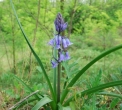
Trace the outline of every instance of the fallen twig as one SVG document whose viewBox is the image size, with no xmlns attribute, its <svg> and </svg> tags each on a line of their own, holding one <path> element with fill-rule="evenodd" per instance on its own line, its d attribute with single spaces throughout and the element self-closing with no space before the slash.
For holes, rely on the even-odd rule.
<svg viewBox="0 0 122 110">
<path fill-rule="evenodd" d="M 36 91 L 27 96 L 23 99 L 18 102 L 14 105 L 7 110 L 11 110 L 15 108 L 24 101 L 26 100 L 33 95 L 39 92 L 39 90 Z"/>
</svg>

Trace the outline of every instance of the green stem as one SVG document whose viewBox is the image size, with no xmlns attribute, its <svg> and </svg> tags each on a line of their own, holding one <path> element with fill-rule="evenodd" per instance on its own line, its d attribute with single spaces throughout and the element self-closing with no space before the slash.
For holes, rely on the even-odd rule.
<svg viewBox="0 0 122 110">
<path fill-rule="evenodd" d="M 61 62 L 59 62 L 58 67 L 57 82 L 57 105 L 60 101 L 60 82 L 61 70 Z M 60 51 L 60 48 L 58 51 L 58 56 L 60 59 L 60 53 L 59 55 Z"/>
<path fill-rule="evenodd" d="M 57 83 L 56 85 L 57 79 L 57 68 L 54 68 L 54 72 L 53 81 L 53 86 L 54 92 L 56 95 L 57 90 L 56 92 L 56 87 Z M 57 52 L 55 48 L 54 49 L 54 57 L 57 58 Z M 57 99 L 57 98 L 56 97 L 56 99 Z"/>
<path fill-rule="evenodd" d="M 57 77 L 56 79 L 57 72 L 55 71 L 58 69 L 54 68 L 54 75 L 53 79 L 54 77 L 53 82 L 53 88 L 56 95 L 56 81 Z"/>
<path fill-rule="evenodd" d="M 95 63 L 102 58 L 111 53 L 122 48 L 122 45 L 118 45 L 120 46 L 117 46 L 105 51 L 105 52 L 102 53 L 90 62 L 81 70 L 77 73 L 73 79 L 71 80 L 62 94 L 61 98 L 61 102 L 62 104 L 69 91 L 68 88 L 73 86 L 83 73 L 87 70 Z"/>
<path fill-rule="evenodd" d="M 60 81 L 61 69 L 61 63 L 59 63 L 58 68 L 58 69 L 57 82 L 58 82 L 57 87 L 57 101 L 59 104 L 60 100 Z"/>
</svg>

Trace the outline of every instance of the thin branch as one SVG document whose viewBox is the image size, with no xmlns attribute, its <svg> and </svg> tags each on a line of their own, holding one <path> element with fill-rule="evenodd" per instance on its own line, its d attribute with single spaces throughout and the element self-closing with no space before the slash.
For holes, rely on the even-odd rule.
<svg viewBox="0 0 122 110">
<path fill-rule="evenodd" d="M 40 13 L 40 0 L 38 2 L 38 14 L 36 20 L 36 25 L 34 31 L 34 35 L 32 43 L 33 48 L 34 47 L 36 40 L 36 34 L 38 26 L 38 24 Z M 30 64 L 29 71 L 29 77 L 31 73 L 32 61 L 32 52 L 30 50 L 30 57 L 29 66 Z"/>
<path fill-rule="evenodd" d="M 10 108 L 7 110 L 13 110 L 15 108 L 24 101 L 26 100 L 33 95 L 39 92 L 39 90 L 36 91 L 27 96 L 23 99 L 18 102 Z"/>
<path fill-rule="evenodd" d="M 12 43 L 12 52 L 13 62 L 13 66 L 14 74 L 18 73 L 17 72 L 16 63 L 16 53 L 15 40 L 16 40 L 15 37 L 15 27 L 13 15 L 11 10 L 9 14 L 10 18 L 11 25 L 11 29 Z M 10 9 L 10 4 L 9 7 Z"/>
<path fill-rule="evenodd" d="M 50 31 L 48 27 L 49 26 L 46 26 L 38 20 L 38 24 L 39 24 L 41 29 L 46 33 L 49 38 L 51 38 L 52 35 L 53 37 L 53 32 Z M 33 15 L 35 14 L 30 11 L 32 10 L 26 10 L 29 9 L 28 5 L 29 4 L 25 2 L 25 7 L 26 5 L 27 9 L 24 8 L 25 12 L 29 14 L 31 18 L 32 17 L 35 21 L 36 20 L 36 16 Z"/>
<path fill-rule="evenodd" d="M 6 44 L 5 39 L 3 35 L 0 36 L 3 38 L 3 44 L 5 48 L 5 51 L 8 63 L 10 69 L 11 71 L 11 64 L 10 64 L 8 52 Z M 0 29 L 1 34 L 2 32 L 1 27 Z M 1 23 L 1 19 L 0 21 Z"/>
<path fill-rule="evenodd" d="M 11 64 L 9 60 L 9 57 L 7 48 L 4 36 L 2 36 L 3 40 L 3 44 L 5 48 L 5 51 L 8 63 L 10 69 L 11 71 Z"/>
<path fill-rule="evenodd" d="M 75 10 L 76 5 L 76 1 L 78 0 L 75 0 L 74 3 L 74 5 L 72 11 L 70 15 L 71 15 L 70 18 L 70 22 L 68 32 L 68 38 L 70 38 L 70 36 L 72 28 L 72 24 L 74 16 L 76 9 Z"/>
</svg>

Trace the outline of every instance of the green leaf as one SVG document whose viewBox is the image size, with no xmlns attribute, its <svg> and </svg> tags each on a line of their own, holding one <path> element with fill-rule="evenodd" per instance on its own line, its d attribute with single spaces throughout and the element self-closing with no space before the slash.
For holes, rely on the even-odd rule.
<svg viewBox="0 0 122 110">
<path fill-rule="evenodd" d="M 38 66 L 36 67 L 39 72 L 42 73 L 43 72 L 40 66 Z"/>
<path fill-rule="evenodd" d="M 33 90 L 25 83 L 19 78 L 13 74 L 11 74 L 14 78 L 20 82 L 24 87 L 28 89 L 31 93 L 35 91 Z M 40 100 L 39 96 L 36 94 L 34 94 L 35 98 L 38 98 L 36 99 Z"/>
<path fill-rule="evenodd" d="M 71 102 L 70 103 L 71 110 L 76 110 L 75 104 L 73 101 Z"/>
<path fill-rule="evenodd" d="M 120 110 L 122 110 L 122 104 L 120 104 Z"/>
<path fill-rule="evenodd" d="M 42 98 L 31 110 L 37 110 L 42 107 L 48 103 L 50 103 L 52 100 L 50 98 L 46 97 Z"/>
<path fill-rule="evenodd" d="M 116 74 L 110 74 L 111 77 L 113 81 L 118 81 L 120 79 L 116 76 L 114 75 Z M 121 93 L 121 89 L 118 87 L 114 87 L 118 93 Z"/>
<path fill-rule="evenodd" d="M 38 62 L 44 74 L 45 78 L 47 82 L 51 93 L 54 101 L 53 100 L 54 104 L 53 102 L 53 108 L 55 105 L 56 101 L 56 97 L 54 93 L 53 89 L 48 76 L 41 61 L 37 54 L 36 54 L 29 41 L 24 31 L 24 29 L 23 29 L 18 17 L 16 13 L 16 11 L 13 4 L 12 0 L 10 0 L 10 3 L 13 10 L 16 18 L 19 26 L 26 41 L 34 56 Z"/>
<path fill-rule="evenodd" d="M 102 58 L 103 58 L 107 55 L 113 52 L 122 48 L 122 45 L 118 45 L 120 46 L 117 46 L 105 51 L 106 52 L 101 53 L 100 55 L 95 58 L 84 67 L 79 71 L 69 83 L 66 88 L 63 92 L 61 98 L 61 102 L 62 104 L 67 95 L 69 91 L 69 89 L 68 88 L 73 86 L 76 82 L 86 70 L 88 70 L 91 66 Z"/>
<path fill-rule="evenodd" d="M 68 82 L 73 76 L 74 74 L 78 73 L 79 70 L 77 66 L 78 65 L 77 61 L 78 63 L 77 59 L 76 61 L 70 64 L 69 65 L 68 61 L 62 62 L 62 64 L 65 69 L 66 74 L 67 76 L 64 83 L 63 89 L 65 89 L 66 86 Z"/>
<path fill-rule="evenodd" d="M 119 101 L 119 98 L 116 98 L 111 102 L 110 107 L 111 109 L 115 107 Z"/>
<path fill-rule="evenodd" d="M 65 69 L 68 79 L 72 77 L 73 75 L 74 74 L 78 72 L 79 70 L 77 66 L 79 64 L 77 62 L 79 61 L 72 62 L 74 63 L 69 64 L 68 61 L 64 61 L 66 62 L 62 62 L 62 64 Z"/>
<path fill-rule="evenodd" d="M 122 80 L 118 81 L 116 81 L 105 84 L 100 85 L 96 87 L 91 88 L 84 91 L 76 94 L 77 97 L 81 96 L 82 97 L 86 95 L 88 95 L 94 93 L 98 91 L 106 88 L 115 86 L 120 85 L 122 85 Z M 65 103 L 64 106 L 65 104 L 65 106 L 69 104 L 69 103 L 74 97 L 75 96 L 71 96 Z"/>
<path fill-rule="evenodd" d="M 88 81 L 85 81 L 86 85 L 87 85 L 87 89 L 91 89 L 89 88 L 97 86 L 101 84 L 102 72 L 100 69 L 99 72 L 100 73 L 94 74 L 89 78 L 89 84 Z"/>
<path fill-rule="evenodd" d="M 69 106 L 65 107 L 63 107 L 59 102 L 58 107 L 59 105 L 59 110 L 71 110 L 71 108 Z"/>
<path fill-rule="evenodd" d="M 96 94 L 102 95 L 106 95 L 116 97 L 122 99 L 122 95 L 120 94 L 113 93 L 109 92 L 111 93 L 107 92 L 100 92 Z"/>
</svg>

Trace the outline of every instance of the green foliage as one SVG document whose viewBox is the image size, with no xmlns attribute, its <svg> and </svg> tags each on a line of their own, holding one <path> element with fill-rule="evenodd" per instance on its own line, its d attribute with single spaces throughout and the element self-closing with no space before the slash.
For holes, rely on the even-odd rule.
<svg viewBox="0 0 122 110">
<path fill-rule="evenodd" d="M 115 107 L 119 101 L 119 98 L 115 98 L 111 103 L 110 107 L 111 109 Z"/>
<path fill-rule="evenodd" d="M 88 88 L 95 87 L 101 84 L 102 73 L 101 69 L 98 74 L 92 73 L 90 74 L 94 74 L 94 75 L 90 77 L 89 81 L 90 81 L 88 84 Z"/>
<path fill-rule="evenodd" d="M 4 59 L 0 63 L 1 67 L 0 73 L 2 73 L 0 79 L 0 88 L 4 89 L 1 91 L 5 93 L 5 97 L 8 96 L 6 102 L 9 102 L 9 98 L 14 99 L 14 103 L 24 96 L 39 89 L 42 92 L 35 94 L 35 98 L 27 99 L 29 103 L 34 110 L 43 107 L 47 110 L 56 109 L 56 105 L 62 110 L 73 110 L 78 109 L 89 110 L 91 109 L 96 110 L 115 109 L 116 107 L 122 109 L 121 104 L 119 104 L 121 97 L 121 87 L 122 83 L 121 78 L 121 74 L 115 73 L 117 69 L 122 66 L 121 63 L 121 58 L 122 52 L 120 51 L 114 52 L 117 50 L 121 49 L 122 45 L 117 46 L 115 45 L 121 44 L 122 12 L 122 4 L 121 0 L 107 0 L 106 3 L 98 0 L 88 0 L 84 3 L 73 0 L 64 1 L 64 4 L 57 0 L 56 2 L 50 2 L 47 0 L 41 1 L 37 1 L 33 0 L 28 2 L 28 0 L 23 0 L 19 1 L 13 0 L 17 15 L 12 11 L 10 6 L 9 1 L 0 2 L 0 35 L 2 38 L 0 42 L 1 48 L 0 57 Z M 53 36 L 53 24 L 55 16 L 60 10 L 65 17 L 65 20 L 68 21 L 69 27 L 67 31 L 67 35 L 73 34 L 71 39 L 74 43 L 74 46 L 70 48 L 71 53 L 74 57 L 68 62 L 61 63 L 63 67 L 62 74 L 63 76 L 61 85 L 62 89 L 61 98 L 61 103 L 56 103 L 56 69 L 54 74 L 50 67 L 50 59 L 51 50 L 46 44 L 49 39 Z M 106 107 L 108 103 L 102 97 L 97 95 L 103 95 L 109 97 L 109 99 L 114 101 L 109 103 L 110 107 Z M 112 92 L 100 92 L 105 89 L 110 87 L 116 90 Z M 17 107 L 21 107 L 27 104 L 29 106 L 27 102 L 23 102 Z M 7 60 L 1 56 L 5 53 Z M 16 73 L 16 75 L 8 75 L 12 72 Z M 33 52 L 35 59 L 30 57 Z M 17 18 L 20 28 L 20 30 L 16 22 Z M 25 40 L 27 43 L 31 50 L 26 46 Z M 63 6 L 63 10 L 60 9 L 60 6 Z M 21 30 L 23 34 L 25 39 L 22 37 Z M 118 59 L 118 61 L 113 61 L 113 59 Z M 122 73 L 120 68 L 119 69 L 119 73 Z M 101 104 L 102 100 L 106 103 Z M 45 94 L 47 97 L 42 98 Z M 111 53 L 113 53 L 106 57 L 104 57 Z M 16 80 L 12 80 L 14 76 Z M 104 51 L 101 55 L 101 51 Z M 105 60 L 99 60 L 103 58 Z M 79 59 L 76 62 L 75 59 Z M 70 26 L 71 28 L 71 33 L 70 32 Z M 25 34 L 26 31 L 27 37 Z M 83 75 L 87 73 L 87 75 Z M 109 83 L 109 81 L 113 81 Z M 92 64 L 97 63 L 94 65 Z M 35 70 L 38 69 L 39 71 Z M 112 91 L 113 89 L 109 90 Z"/>
<path fill-rule="evenodd" d="M 37 110 L 41 108 L 43 106 L 52 101 L 52 100 L 47 97 L 45 97 L 41 99 L 32 109 L 33 110 Z"/>
</svg>

